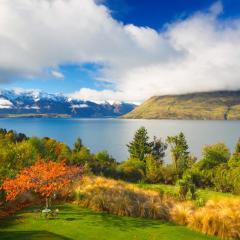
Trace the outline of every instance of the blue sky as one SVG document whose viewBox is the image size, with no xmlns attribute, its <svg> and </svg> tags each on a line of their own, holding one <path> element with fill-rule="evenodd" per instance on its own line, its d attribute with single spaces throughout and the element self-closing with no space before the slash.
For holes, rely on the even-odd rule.
<svg viewBox="0 0 240 240">
<path fill-rule="evenodd" d="M 197 11 L 207 10 L 206 9 L 217 1 L 213 0 L 171 0 L 167 1 L 161 0 L 106 0 L 105 3 L 112 11 L 112 16 L 116 19 L 126 24 L 132 23 L 138 26 L 147 26 L 159 30 L 167 23 L 175 22 L 180 19 L 185 18 Z M 221 1 L 224 6 L 224 11 L 221 17 L 225 18 L 229 18 L 238 17 L 240 14 L 240 4 L 239 0 L 225 0 Z"/>
<path fill-rule="evenodd" d="M 70 64 L 62 65 L 58 66 L 57 71 L 63 74 L 63 78 L 57 78 L 49 74 L 44 74 L 43 76 L 26 78 L 27 77 L 23 77 L 15 78 L 15 80 L 1 85 L 7 88 L 37 89 L 52 93 L 67 93 L 72 92 L 82 87 L 95 89 L 100 90 L 107 88 L 112 88 L 107 83 L 96 80 L 96 75 L 100 68 L 101 70 L 101 65 L 93 63 L 80 64 L 82 65 L 74 64 Z M 51 71 L 50 68 L 47 72 Z"/>
<path fill-rule="evenodd" d="M 38 89 L 49 92 L 75 93 L 72 95 L 87 98 L 95 98 L 104 98 L 116 96 L 117 100 L 140 101 L 154 94 L 177 93 L 178 86 L 184 85 L 176 79 L 182 74 L 187 81 L 194 81 L 192 77 L 196 71 L 196 67 L 192 67 L 187 73 L 180 72 L 180 65 L 176 70 L 179 76 L 172 76 L 171 72 L 166 72 L 163 64 L 169 63 L 169 69 L 172 62 L 179 63 L 179 58 L 189 61 L 186 66 L 202 52 L 195 53 L 191 60 L 185 56 L 193 50 L 188 48 L 187 38 L 181 39 L 184 34 L 191 36 L 194 31 L 194 23 L 201 30 L 206 21 L 206 35 L 210 38 L 199 40 L 199 42 L 203 41 L 208 46 L 215 43 L 219 47 L 229 45 L 237 47 L 235 41 L 231 40 L 227 43 L 226 36 L 230 31 L 237 40 L 239 31 L 237 22 L 240 16 L 240 0 L 224 0 L 220 1 L 206 0 L 171 0 L 167 1 L 155 0 L 96 0 L 84 0 L 82 4 L 88 15 L 85 25 L 80 29 L 76 21 L 85 22 L 85 16 L 77 16 L 78 12 L 73 6 L 81 8 L 81 3 L 73 3 L 71 7 L 64 3 L 57 5 L 58 17 L 62 16 L 62 20 L 51 23 L 52 19 L 44 18 L 44 25 L 38 28 L 34 21 L 41 22 L 46 10 L 36 9 L 34 4 L 31 10 L 35 10 L 38 16 L 27 15 L 27 17 L 19 10 L 14 9 L 10 3 L 6 3 L 2 7 L 8 14 L 5 20 L 6 24 L 6 33 L 2 32 L 2 36 L 7 35 L 8 29 L 12 33 L 11 37 L 20 33 L 15 30 L 26 31 L 27 38 L 20 39 L 18 45 L 14 45 L 16 39 L 2 40 L 2 47 L 5 51 L 5 56 L 10 56 L 9 61 L 0 65 L 0 88 L 15 88 Z M 214 82 L 210 85 L 209 90 L 228 89 L 239 87 L 235 75 L 227 79 L 219 80 L 219 84 Z M 66 40 L 67 48 L 63 42 L 59 43 L 59 49 L 51 51 L 57 41 L 49 30 L 49 26 L 54 27 L 57 34 Z M 223 64 L 216 67 L 209 48 L 204 55 L 206 62 L 212 63 L 216 69 L 222 68 Z M 23 22 L 22 26 L 18 26 L 17 22 L 7 25 L 11 15 L 17 15 Z M 146 80 L 142 79 L 136 94 L 132 94 L 134 90 L 133 86 L 138 86 L 138 76 L 144 75 Z M 14 0 L 16 5 L 27 11 L 29 6 L 23 4 L 28 0 L 22 0 L 22 4 Z M 95 11 L 103 25 L 98 26 L 94 19 Z M 199 72 L 203 79 L 194 80 L 203 83 L 208 73 Z M 229 59 L 237 58 L 236 53 L 228 52 Z M 41 36 L 43 43 L 33 37 L 36 32 Z M 208 90 L 207 86 L 199 83 L 199 90 Z M 161 82 L 165 79 L 173 85 L 165 89 L 166 82 Z M 81 40 L 83 35 L 87 40 L 78 45 L 77 39 Z M 191 88 L 184 87 L 180 92 L 191 91 Z M 157 69 L 163 69 L 158 75 L 163 77 L 158 79 Z M 190 39 L 193 46 L 197 38 L 197 32 L 195 39 Z M 88 91 L 78 92 L 82 89 L 91 89 L 93 92 Z M 103 28 L 102 36 L 100 29 L 105 24 L 109 27 Z M 134 49 L 138 43 L 141 50 Z M 75 31 L 71 31 L 72 22 L 74 25 Z M 215 5 L 217 6 L 216 11 L 210 8 Z M 11 65 L 20 64 L 15 69 Z M 162 91 L 154 91 L 154 86 Z M 234 65 L 229 71 L 238 67 Z M 200 65 L 201 70 L 207 68 Z M 90 23 L 96 24 L 96 29 Z M 71 29 L 64 28 L 65 24 Z M 216 41 L 219 36 L 221 42 Z M 79 15 L 84 15 L 80 10 Z M 183 31 L 184 25 L 188 26 Z M 1 30 L 0 31 L 0 45 L 1 41 Z M 202 64 L 201 58 L 198 64 Z M 31 26 L 29 22 L 34 22 Z M 188 32 L 183 32 L 189 28 Z M 88 45 L 88 41 L 93 43 Z M 217 55 L 220 50 L 216 50 Z M 74 56 L 77 51 L 78 56 Z M 152 85 L 151 90 L 148 85 Z M 192 91 L 196 90 L 193 86 Z M 229 66 L 233 65 L 229 62 Z"/>
</svg>

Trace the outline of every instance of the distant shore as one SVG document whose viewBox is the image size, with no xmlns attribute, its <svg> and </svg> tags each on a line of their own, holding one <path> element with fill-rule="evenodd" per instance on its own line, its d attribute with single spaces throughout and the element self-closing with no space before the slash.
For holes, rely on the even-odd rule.
<svg viewBox="0 0 240 240">
<path fill-rule="evenodd" d="M 0 114 L 0 118 L 70 118 L 71 116 L 67 114 Z"/>
</svg>

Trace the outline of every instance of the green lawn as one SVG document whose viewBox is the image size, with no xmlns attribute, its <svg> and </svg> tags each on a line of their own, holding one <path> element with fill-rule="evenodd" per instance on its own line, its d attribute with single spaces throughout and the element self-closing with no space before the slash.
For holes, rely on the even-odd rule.
<svg viewBox="0 0 240 240">
<path fill-rule="evenodd" d="M 169 223 L 165 223 L 155 220 L 149 220 L 137 218 L 123 217 L 114 216 L 104 213 L 97 213 L 93 211 L 69 204 L 57 206 L 60 210 L 60 213 L 57 219 L 47 220 L 36 215 L 33 211 L 34 208 L 30 208 L 10 217 L 0 221 L 0 239 L 3 240 L 7 239 L 18 240 L 36 240 L 40 239 L 57 240 L 82 240 L 94 239 L 99 240 L 108 239 L 119 240 L 117 239 L 132 240 L 136 239 L 143 240 L 143 239 L 150 240 L 199 240 L 218 239 L 213 237 L 208 237 L 204 235 L 188 229 L 182 226 L 177 226 Z"/>
<path fill-rule="evenodd" d="M 227 198 L 232 197 L 230 198 L 235 198 L 240 197 L 230 193 L 226 193 L 218 192 L 207 189 L 199 189 L 198 188 L 197 193 L 198 198 L 202 198 L 205 201 L 210 200 L 208 199 L 214 200 L 218 199 Z M 178 195 L 179 190 L 179 186 L 160 184 L 149 184 L 142 183 L 136 185 L 138 186 L 145 189 L 159 190 L 161 189 L 167 194 L 174 195 Z"/>
</svg>

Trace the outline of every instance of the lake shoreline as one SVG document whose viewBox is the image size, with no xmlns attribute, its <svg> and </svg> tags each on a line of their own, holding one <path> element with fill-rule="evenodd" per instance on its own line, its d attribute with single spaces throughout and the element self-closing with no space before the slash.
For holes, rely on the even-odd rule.
<svg viewBox="0 0 240 240">
<path fill-rule="evenodd" d="M 236 118 L 237 119 L 222 119 L 214 118 L 210 119 L 196 118 L 125 118 L 124 116 L 116 117 L 108 116 L 110 117 L 74 117 L 70 115 L 66 114 L 0 114 L 0 119 L 24 118 L 30 118 L 34 119 L 34 118 L 38 119 L 39 118 L 47 118 L 51 119 L 52 118 L 75 119 L 109 119 L 128 120 L 168 120 L 173 121 L 171 120 L 182 121 L 240 121 L 240 119 Z"/>
</svg>

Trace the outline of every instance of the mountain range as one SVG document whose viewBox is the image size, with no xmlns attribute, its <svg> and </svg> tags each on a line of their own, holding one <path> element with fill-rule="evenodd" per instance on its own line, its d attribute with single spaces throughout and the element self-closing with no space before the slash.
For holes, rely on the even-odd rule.
<svg viewBox="0 0 240 240">
<path fill-rule="evenodd" d="M 49 116 L 86 117 L 117 117 L 127 113 L 134 109 L 136 105 L 129 103 L 119 102 L 111 103 L 107 102 L 97 103 L 92 101 L 88 101 L 73 99 L 64 95 L 60 94 L 51 94 L 39 91 L 31 90 L 22 91 L 12 90 L 0 90 L 0 117 L 22 116 L 39 117 Z"/>
<path fill-rule="evenodd" d="M 156 96 L 152 97 L 135 108 L 134 110 L 123 116 L 123 118 L 143 119 L 220 119 L 229 120 L 240 119 L 240 91 L 217 91 L 213 92 L 207 92 L 193 93 L 180 95 L 176 95 Z"/>
</svg>

